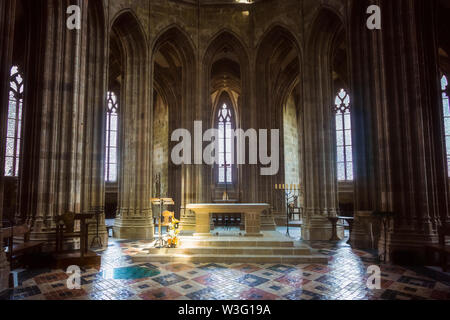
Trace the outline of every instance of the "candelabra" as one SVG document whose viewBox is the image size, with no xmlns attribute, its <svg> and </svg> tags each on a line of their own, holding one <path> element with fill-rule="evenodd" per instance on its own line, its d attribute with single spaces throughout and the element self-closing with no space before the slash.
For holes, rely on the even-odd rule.
<svg viewBox="0 0 450 320">
<path fill-rule="evenodd" d="M 159 206 L 159 211 L 158 234 L 158 239 L 155 243 L 155 248 L 162 248 L 167 247 L 167 243 L 164 240 L 162 236 L 162 221 L 163 219 L 162 214 L 163 210 L 163 206 L 171 205 L 175 205 L 173 199 L 169 198 L 162 198 L 162 193 L 161 178 L 159 173 L 155 178 L 155 186 L 157 198 L 153 198 L 151 199 L 151 203 L 156 206 Z"/>
<path fill-rule="evenodd" d="M 280 200 L 286 203 L 286 221 L 287 229 L 286 234 L 289 238 L 290 237 L 289 226 L 289 204 L 292 200 L 297 199 L 298 199 L 301 192 L 300 185 L 298 184 L 276 184 L 275 187 L 275 191 L 280 193 L 275 193 L 279 196 Z"/>
<path fill-rule="evenodd" d="M 96 231 L 95 235 L 92 240 L 91 244 L 91 248 L 101 248 L 103 247 L 102 240 L 99 234 L 100 223 L 101 215 L 103 208 L 101 207 L 96 207 L 91 210 L 95 213 L 96 221 Z"/>
</svg>

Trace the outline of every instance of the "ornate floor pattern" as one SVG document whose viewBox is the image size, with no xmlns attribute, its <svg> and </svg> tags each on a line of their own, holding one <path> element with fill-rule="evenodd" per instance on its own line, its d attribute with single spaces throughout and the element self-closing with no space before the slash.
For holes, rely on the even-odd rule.
<svg viewBox="0 0 450 320">
<path fill-rule="evenodd" d="M 296 265 L 268 264 L 239 264 L 143 263 L 133 264 L 130 257 L 147 246 L 149 242 L 137 241 L 122 241 L 110 240 L 107 250 L 102 253 L 102 266 L 100 272 L 96 270 L 82 270 L 81 290 L 69 290 L 66 285 L 68 276 L 64 270 L 30 270 L 19 273 L 19 287 L 6 293 L 1 299 L 20 300 L 24 299 L 39 300 L 57 300 L 70 299 L 93 300 L 285 300 L 358 300 L 429 299 L 450 300 L 450 276 L 427 268 L 418 268 L 414 269 L 397 266 L 378 264 L 376 256 L 369 252 L 354 250 L 343 241 L 339 243 L 316 242 L 308 243 L 313 247 L 329 257 L 329 265 L 308 264 Z M 379 265 L 382 273 L 382 290 L 367 289 L 367 268 L 371 265 Z"/>
</svg>

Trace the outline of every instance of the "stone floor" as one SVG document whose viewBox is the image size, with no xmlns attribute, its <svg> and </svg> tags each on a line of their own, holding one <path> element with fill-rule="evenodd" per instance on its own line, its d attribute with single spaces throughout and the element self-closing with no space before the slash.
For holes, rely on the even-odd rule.
<svg viewBox="0 0 450 320">
<path fill-rule="evenodd" d="M 379 264 L 376 256 L 372 253 L 353 249 L 343 241 L 338 243 L 318 242 L 308 243 L 313 247 L 329 257 L 329 265 L 310 264 L 296 265 L 268 264 L 241 264 L 205 263 L 200 264 L 142 263 L 132 264 L 131 257 L 147 246 L 149 242 L 110 240 L 107 250 L 102 253 L 102 263 L 101 270 L 82 270 L 81 290 L 70 290 L 66 288 L 67 276 L 64 270 L 27 270 L 19 274 L 19 287 L 4 294 L 2 299 L 20 300 L 24 299 L 37 300 L 73 299 L 92 300 L 272 300 L 358 300 L 429 299 L 450 300 L 450 275 L 439 272 L 431 268 L 406 268 L 398 266 Z M 382 290 L 369 290 L 366 285 L 368 276 L 367 269 L 371 265 L 379 265 L 382 273 Z M 290 232 L 294 238 L 299 236 L 300 229 L 295 229 Z M 286 229 L 279 229 L 283 234 Z"/>
</svg>

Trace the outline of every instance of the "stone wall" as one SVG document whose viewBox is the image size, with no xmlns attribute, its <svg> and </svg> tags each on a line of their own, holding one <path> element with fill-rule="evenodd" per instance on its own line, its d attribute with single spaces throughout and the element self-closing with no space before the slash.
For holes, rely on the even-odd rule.
<svg viewBox="0 0 450 320">
<path fill-rule="evenodd" d="M 285 168 L 285 183 L 289 185 L 292 184 L 299 184 L 300 173 L 299 150 L 299 139 L 298 124 L 297 113 L 295 104 L 294 100 L 291 95 L 288 100 L 284 109 L 283 120 L 284 144 Z"/>
<path fill-rule="evenodd" d="M 161 180 L 161 196 L 166 197 L 173 197 L 168 194 L 168 164 L 170 160 L 169 145 L 169 119 L 168 108 L 158 94 L 155 100 L 154 110 L 153 133 L 153 176 L 160 174 Z M 153 194 L 156 195 L 159 190 L 153 190 Z"/>
</svg>

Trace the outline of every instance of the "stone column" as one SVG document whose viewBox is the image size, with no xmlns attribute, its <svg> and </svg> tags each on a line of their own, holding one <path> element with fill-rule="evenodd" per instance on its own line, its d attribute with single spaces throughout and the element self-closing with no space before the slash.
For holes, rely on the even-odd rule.
<svg viewBox="0 0 450 320">
<path fill-rule="evenodd" d="M 331 54 L 332 40 L 335 34 L 340 29 L 338 18 L 327 12 L 322 12 L 309 32 L 310 36 L 307 46 L 303 69 L 304 124 L 304 152 L 305 174 L 304 180 L 305 190 L 305 203 L 304 222 L 302 230 L 302 240 L 329 240 L 332 235 L 332 226 L 327 217 L 337 216 L 337 186 L 334 135 L 334 114 L 332 109 L 335 95 L 333 91 L 331 72 Z"/>
<path fill-rule="evenodd" d="M 80 186 L 82 182 L 82 165 L 79 160 L 83 156 L 84 137 L 79 128 L 83 126 L 84 105 L 80 102 L 86 97 L 80 75 L 85 68 L 86 58 L 82 49 L 82 30 L 69 30 L 66 26 L 67 8 L 74 1 L 36 1 L 30 3 L 30 9 L 36 13 L 31 16 L 29 59 L 25 69 L 25 89 L 24 141 L 19 191 L 19 209 L 18 218 L 32 227 L 31 240 L 46 241 L 48 250 L 54 250 L 53 242 L 55 235 L 55 217 L 68 212 L 81 213 Z M 75 3 L 83 7 L 83 0 Z M 82 28 L 86 28 L 84 17 Z"/>
<path fill-rule="evenodd" d="M 154 228 L 151 204 L 152 176 L 151 172 L 152 166 L 151 148 L 153 112 L 151 107 L 150 88 L 149 82 L 150 76 L 149 70 L 148 47 L 143 29 L 136 18 L 130 12 L 125 12 L 115 20 L 112 30 L 121 43 L 124 50 L 124 68 L 125 72 L 121 90 L 119 117 L 120 121 L 119 136 L 120 159 L 119 164 L 119 198 L 118 213 L 114 227 L 114 233 L 117 238 L 126 239 L 154 239 Z"/>
<path fill-rule="evenodd" d="M 436 1 L 414 0 L 402 0 L 394 1 L 382 0 L 381 5 L 383 21 L 382 29 L 385 91 L 387 99 L 379 112 L 385 116 L 378 119 L 380 126 L 377 143 L 378 148 L 384 151 L 383 161 L 387 164 L 379 170 L 380 177 L 385 177 L 387 183 L 380 186 L 381 202 L 387 210 L 393 212 L 395 216 L 388 231 L 387 239 L 380 238 L 380 250 L 384 249 L 384 241 L 388 242 L 386 254 L 391 261 L 410 263 L 423 262 L 425 245 L 437 242 L 436 226 L 449 220 L 447 191 L 446 158 L 442 113 L 437 56 L 438 50 L 435 29 Z"/>
<path fill-rule="evenodd" d="M 105 125 L 106 111 L 107 52 L 108 48 L 103 5 L 98 1 L 83 2 L 83 21 L 82 44 L 83 56 L 81 73 L 80 90 L 85 93 L 80 95 L 80 104 L 82 105 L 78 129 L 83 138 L 79 142 L 79 146 L 82 150 L 83 156 L 77 160 L 79 165 L 82 169 L 82 183 L 78 185 L 81 202 L 81 211 L 98 215 L 99 224 L 98 235 L 104 248 L 108 246 L 108 237 L 105 222 L 104 204 L 105 198 L 105 175 L 104 171 L 105 151 L 105 143 L 104 138 L 106 129 Z M 93 242 L 93 238 L 97 236 L 96 217 L 90 221 L 88 244 L 98 246 L 98 243 Z"/>
<path fill-rule="evenodd" d="M 378 220 L 372 218 L 372 212 L 384 210 L 381 201 L 381 186 L 387 183 L 386 178 L 379 174 L 384 164 L 383 159 L 387 157 L 386 150 L 378 146 L 377 142 L 378 138 L 377 131 L 385 116 L 381 111 L 385 102 L 383 74 L 382 46 L 381 39 L 382 31 L 365 28 L 367 16 L 366 11 L 368 6 L 379 2 L 360 0 L 354 2 L 352 7 L 348 10 L 348 14 L 351 18 L 349 25 L 349 68 L 351 76 L 350 93 L 352 100 L 351 107 L 354 179 L 354 214 L 355 218 L 351 240 L 352 248 L 367 249 L 377 247 L 380 224 Z"/>
<path fill-rule="evenodd" d="M 8 108 L 9 77 L 13 50 L 14 28 L 15 6 L 15 1 L 2 1 L 0 4 L 0 82 L 0 144 L 0 168 L 4 169 L 5 157 L 5 140 L 7 124 L 6 120 L 7 116 Z M 3 193 L 4 189 L 3 172 L 1 172 L 0 177 L 0 293 L 7 289 L 9 286 L 9 267 L 3 247 L 3 239 L 1 231 L 2 226 L 3 206 Z"/>
</svg>

